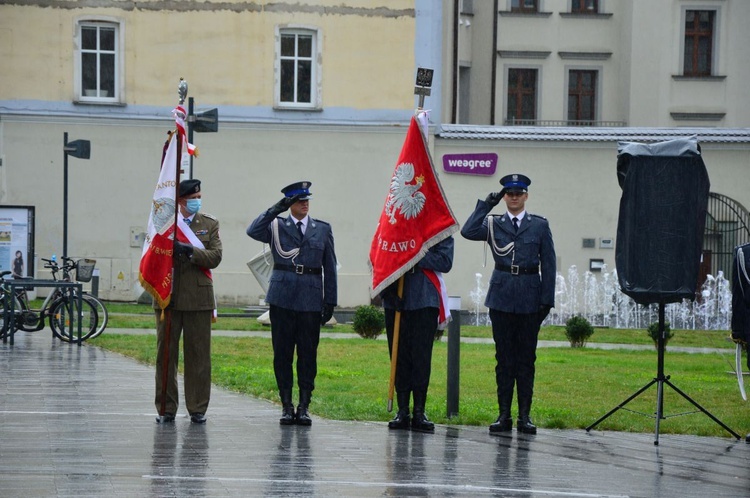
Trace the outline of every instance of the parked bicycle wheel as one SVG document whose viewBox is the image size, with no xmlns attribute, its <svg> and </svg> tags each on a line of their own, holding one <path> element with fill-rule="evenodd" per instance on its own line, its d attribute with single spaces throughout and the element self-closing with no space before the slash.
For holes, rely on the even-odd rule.
<svg viewBox="0 0 750 498">
<path fill-rule="evenodd" d="M 10 320 L 6 320 L 6 305 L 4 291 L 0 295 L 0 340 L 4 339 L 8 335 L 10 328 Z M 19 322 L 22 318 L 21 314 L 24 309 L 21 303 L 15 296 L 14 299 L 14 310 L 16 317 L 15 323 L 16 331 L 19 327 Z"/>
<path fill-rule="evenodd" d="M 0 313 L 3 313 L 0 316 L 0 340 L 5 339 L 8 334 L 9 326 L 9 320 L 6 320 L 6 309 L 4 296 L 0 296 Z"/>
<path fill-rule="evenodd" d="M 104 331 L 107 326 L 108 322 L 108 312 L 106 307 L 103 302 L 96 297 L 92 295 L 88 294 L 84 294 L 83 299 L 90 302 L 96 308 L 97 312 L 98 320 L 98 324 L 95 332 L 86 338 L 89 339 L 97 337 Z"/>
<path fill-rule="evenodd" d="M 75 298 L 71 299 L 64 297 L 52 304 L 50 308 L 49 322 L 55 337 L 65 342 L 77 341 L 78 336 L 78 306 L 79 300 Z M 98 324 L 98 317 L 96 306 L 89 301 L 82 299 L 82 303 L 81 340 L 85 340 L 97 331 Z"/>
</svg>

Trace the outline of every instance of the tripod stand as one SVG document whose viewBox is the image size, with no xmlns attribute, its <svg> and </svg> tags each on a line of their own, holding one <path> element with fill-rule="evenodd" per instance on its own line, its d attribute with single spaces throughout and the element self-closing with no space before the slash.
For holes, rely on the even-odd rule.
<svg viewBox="0 0 750 498">
<path fill-rule="evenodd" d="M 654 384 L 657 384 L 657 404 L 655 418 L 655 438 L 654 445 L 659 445 L 659 427 L 660 421 L 666 418 L 663 414 L 663 397 L 664 383 L 670 387 L 681 396 L 734 436 L 739 441 L 740 436 L 678 388 L 669 380 L 670 376 L 665 376 L 664 371 L 665 337 L 665 302 L 659 302 L 659 334 L 657 342 L 658 357 L 657 368 L 657 376 L 647 384 L 585 429 L 587 432 L 634 399 Z"/>
</svg>

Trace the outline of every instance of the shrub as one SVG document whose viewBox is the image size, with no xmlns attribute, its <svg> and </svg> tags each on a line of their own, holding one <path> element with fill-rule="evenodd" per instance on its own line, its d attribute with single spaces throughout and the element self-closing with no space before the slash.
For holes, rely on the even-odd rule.
<svg viewBox="0 0 750 498">
<path fill-rule="evenodd" d="M 654 321 L 647 329 L 647 334 L 650 336 L 654 343 L 655 347 L 658 347 L 659 331 L 659 323 Z M 664 325 L 665 334 L 664 343 L 666 347 L 667 342 L 672 338 L 674 334 L 671 330 L 669 322 L 665 322 L 665 327 Z"/>
<path fill-rule="evenodd" d="M 376 339 L 383 331 L 385 327 L 385 315 L 381 308 L 371 305 L 357 306 L 353 321 L 353 328 L 355 332 L 363 338 Z"/>
<path fill-rule="evenodd" d="M 585 317 L 578 316 L 574 316 L 567 320 L 565 328 L 565 333 L 570 343 L 571 347 L 581 347 L 585 346 L 587 339 L 595 332 L 592 326 Z"/>
</svg>

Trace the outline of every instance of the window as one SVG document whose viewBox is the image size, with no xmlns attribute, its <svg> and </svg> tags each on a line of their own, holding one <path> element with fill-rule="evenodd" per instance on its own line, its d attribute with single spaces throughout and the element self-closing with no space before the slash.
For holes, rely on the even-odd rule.
<svg viewBox="0 0 750 498">
<path fill-rule="evenodd" d="M 570 125 L 580 124 L 587 125 L 596 120 L 596 95 L 597 79 L 598 73 L 594 70 L 570 70 L 568 75 L 569 79 L 568 84 L 568 120 Z"/>
<path fill-rule="evenodd" d="M 712 73 L 712 60 L 714 28 L 715 11 L 706 11 L 688 10 L 685 17 L 684 62 L 683 74 L 686 76 L 710 76 Z"/>
<path fill-rule="evenodd" d="M 599 0 L 572 0 L 571 7 L 571 13 L 587 14 L 591 14 L 598 13 L 599 5 Z"/>
<path fill-rule="evenodd" d="M 507 123 L 512 124 L 519 120 L 536 120 L 537 69 L 528 69 L 510 68 L 508 74 L 507 111 Z"/>
<path fill-rule="evenodd" d="M 459 68 L 459 77 L 458 108 L 458 123 L 471 123 L 471 67 L 461 65 Z"/>
<path fill-rule="evenodd" d="M 539 0 L 511 0 L 511 12 L 538 12 L 539 8 Z"/>
<path fill-rule="evenodd" d="M 319 70 L 318 63 L 320 56 L 317 44 L 319 38 L 317 30 L 303 29 L 280 29 L 278 38 L 277 53 L 277 61 L 278 67 L 276 89 L 276 100 L 277 106 L 287 108 L 314 108 L 319 106 L 318 91 Z"/>
<path fill-rule="evenodd" d="M 119 27 L 118 23 L 102 22 L 87 22 L 79 23 L 78 28 L 79 56 L 77 61 L 76 82 L 79 92 L 78 96 L 81 102 L 118 101 L 120 71 L 119 66 L 120 49 L 119 44 Z"/>
</svg>

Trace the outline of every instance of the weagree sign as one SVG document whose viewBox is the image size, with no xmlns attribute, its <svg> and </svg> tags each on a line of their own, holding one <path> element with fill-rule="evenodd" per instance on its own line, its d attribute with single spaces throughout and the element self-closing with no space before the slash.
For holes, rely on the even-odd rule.
<svg viewBox="0 0 750 498">
<path fill-rule="evenodd" d="M 478 175 L 494 175 L 497 166 L 498 158 L 497 153 L 473 153 L 471 154 L 447 154 L 443 155 L 443 163 L 444 171 L 454 173 Z"/>
</svg>

